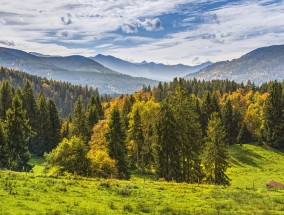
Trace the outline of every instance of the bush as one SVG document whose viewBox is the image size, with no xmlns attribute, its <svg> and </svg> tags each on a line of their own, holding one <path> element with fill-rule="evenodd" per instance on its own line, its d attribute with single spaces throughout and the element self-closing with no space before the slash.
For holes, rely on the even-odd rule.
<svg viewBox="0 0 284 215">
<path fill-rule="evenodd" d="M 66 171 L 70 173 L 75 174 L 81 175 L 83 176 L 88 175 L 89 163 L 90 163 L 88 158 L 87 157 L 88 148 L 84 142 L 84 141 L 77 137 L 73 137 L 69 140 L 65 138 L 64 138 L 62 142 L 50 153 L 45 155 L 46 158 L 49 165 L 49 166 L 54 167 L 58 170 L 60 170 L 61 175 L 62 174 Z"/>
<path fill-rule="evenodd" d="M 106 151 L 100 150 L 98 150 L 93 153 L 95 154 L 89 154 L 88 156 L 91 162 L 90 170 L 92 175 L 97 177 L 110 178 L 116 177 L 117 173 L 116 164 L 115 160 L 111 159 Z"/>
</svg>

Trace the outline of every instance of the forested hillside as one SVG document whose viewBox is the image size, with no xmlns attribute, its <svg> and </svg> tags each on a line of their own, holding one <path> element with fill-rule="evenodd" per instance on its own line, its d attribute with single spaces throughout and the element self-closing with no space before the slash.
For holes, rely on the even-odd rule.
<svg viewBox="0 0 284 215">
<path fill-rule="evenodd" d="M 71 112 L 73 111 L 75 103 L 80 95 L 83 103 L 86 106 L 89 99 L 92 95 L 98 95 L 98 91 L 90 87 L 84 86 L 77 86 L 67 82 L 63 82 L 52 80 L 47 79 L 25 73 L 20 71 L 10 70 L 1 66 L 0 71 L 0 81 L 7 80 L 13 87 L 18 88 L 23 88 L 28 80 L 31 84 L 31 86 L 34 92 L 36 98 L 41 92 L 48 98 L 53 100 L 58 110 L 60 116 L 64 118 L 68 117 Z M 106 95 L 102 95 L 100 99 L 106 101 L 110 99 L 110 96 Z"/>
<path fill-rule="evenodd" d="M 10 83 L 16 84 L 19 76 L 27 76 L 23 73 L 15 73 L 1 68 L 2 73 L 9 81 L 2 81 L 0 88 L 1 131 L 0 138 L 1 168 L 6 168 L 14 170 L 27 170 L 30 153 L 45 157 L 48 164 L 46 171 L 52 174 L 73 174 L 86 176 L 110 178 L 129 179 L 132 172 L 136 170 L 143 173 L 150 172 L 167 181 L 172 181 L 194 183 L 208 183 L 230 185 L 230 179 L 226 174 L 229 159 L 228 148 L 233 145 L 254 142 L 278 148 L 284 147 L 283 84 L 276 81 L 266 83 L 259 87 L 250 82 L 242 84 L 226 80 L 203 81 L 176 79 L 169 83 L 159 84 L 156 88 L 146 87 L 135 94 L 124 96 L 102 103 L 99 95 L 88 89 L 34 77 L 30 77 L 31 82 L 26 82 L 22 90 L 13 88 Z M 48 99 L 41 91 L 45 92 L 51 85 L 53 90 L 62 85 L 74 90 L 78 94 L 74 109 L 69 117 L 65 119 L 60 119 L 55 104 L 51 99 L 57 91 L 46 91 L 52 95 Z M 88 105 L 84 105 L 81 94 L 85 96 Z M 24 84 L 21 78 L 18 85 Z M 33 88 L 37 89 L 38 94 L 33 92 Z"/>
</svg>

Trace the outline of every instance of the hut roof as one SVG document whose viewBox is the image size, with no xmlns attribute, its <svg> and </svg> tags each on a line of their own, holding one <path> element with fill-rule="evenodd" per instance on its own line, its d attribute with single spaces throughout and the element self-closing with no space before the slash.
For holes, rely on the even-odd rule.
<svg viewBox="0 0 284 215">
<path fill-rule="evenodd" d="M 267 184 L 267 187 L 272 188 L 284 188 L 284 184 L 277 182 L 273 180 Z"/>
</svg>

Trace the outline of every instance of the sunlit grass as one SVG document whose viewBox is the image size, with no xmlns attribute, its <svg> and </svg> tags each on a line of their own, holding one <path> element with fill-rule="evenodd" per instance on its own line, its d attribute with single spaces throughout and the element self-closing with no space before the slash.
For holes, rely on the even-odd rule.
<svg viewBox="0 0 284 215">
<path fill-rule="evenodd" d="M 47 177 L 43 171 L 44 160 L 40 158 L 33 158 L 30 163 L 35 165 L 33 173 L 18 173 L 7 171 L 0 171 L 0 214 L 98 214 L 206 214 L 283 214 L 284 208 L 284 190 L 268 190 L 265 185 L 272 179 L 277 181 L 284 182 L 284 153 L 268 148 L 251 145 L 236 146 L 230 148 L 231 157 L 230 162 L 232 167 L 228 170 L 228 174 L 232 181 L 232 186 L 226 187 L 201 184 L 191 184 L 156 181 L 154 175 L 147 175 L 135 174 L 130 181 L 125 181 L 83 178 L 79 177 Z"/>
</svg>

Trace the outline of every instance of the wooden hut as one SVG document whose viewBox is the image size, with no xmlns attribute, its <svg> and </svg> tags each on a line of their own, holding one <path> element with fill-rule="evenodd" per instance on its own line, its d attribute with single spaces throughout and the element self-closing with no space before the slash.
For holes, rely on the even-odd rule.
<svg viewBox="0 0 284 215">
<path fill-rule="evenodd" d="M 273 180 L 266 185 L 268 189 L 269 188 L 273 188 L 284 189 L 284 184 L 277 182 Z"/>
</svg>

